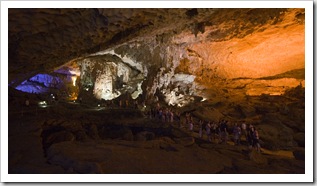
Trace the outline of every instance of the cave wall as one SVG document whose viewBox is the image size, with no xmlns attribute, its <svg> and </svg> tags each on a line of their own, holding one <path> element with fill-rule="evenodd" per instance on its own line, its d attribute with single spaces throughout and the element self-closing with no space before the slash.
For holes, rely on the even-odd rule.
<svg viewBox="0 0 317 186">
<path fill-rule="evenodd" d="M 57 70 L 61 73 L 61 66 L 74 70 L 76 75 L 75 87 L 79 88 L 78 95 L 71 96 L 76 99 L 81 97 L 92 102 L 116 98 L 121 95 L 126 94 L 135 98 L 139 96 L 149 104 L 159 101 L 167 106 L 184 107 L 190 102 L 188 110 L 192 109 L 196 118 L 215 120 L 225 118 L 232 121 L 246 120 L 260 127 L 261 133 L 266 141 L 270 141 L 270 134 L 274 137 L 273 143 L 279 147 L 290 147 L 298 145 L 294 137 L 303 135 L 305 122 L 304 118 L 305 66 L 305 9 L 268 9 L 262 8 L 232 9 L 105 9 L 9 9 L 9 85 L 14 87 L 37 74 L 49 74 Z M 74 79 L 68 80 L 69 88 L 73 87 Z M 47 79 L 38 83 L 47 83 L 51 80 Z M 277 131 L 283 131 L 281 136 Z"/>
<path fill-rule="evenodd" d="M 225 92 L 230 96 L 237 93 L 252 96 L 258 96 L 262 94 L 275 95 L 282 95 L 286 90 L 300 85 L 305 87 L 304 74 L 305 57 L 304 46 L 304 9 L 260 9 L 236 10 L 228 10 L 228 15 L 237 16 L 234 20 L 228 20 L 221 15 L 211 20 L 207 18 L 200 22 L 193 22 L 194 29 L 186 29 L 178 33 L 176 28 L 173 34 L 165 33 L 144 37 L 137 37 L 131 41 L 122 43 L 118 46 L 99 53 L 110 53 L 115 54 L 122 58 L 126 57 L 139 67 L 144 73 L 146 77 L 142 85 L 146 98 L 152 101 L 158 91 L 165 103 L 176 104 L 177 96 L 190 95 L 208 97 L 203 89 L 210 89 L 214 94 L 221 95 Z M 266 15 L 260 17 L 260 12 Z"/>
<path fill-rule="evenodd" d="M 65 64 L 70 67 L 72 62 L 76 65 L 81 64 L 80 78 L 76 80 L 83 94 L 88 87 L 89 95 L 94 95 L 99 99 L 108 99 L 117 97 L 124 92 L 133 93 L 135 98 L 139 94 L 145 99 L 151 102 L 158 99 L 170 105 L 184 105 L 192 100 L 197 96 L 209 99 L 219 99 L 230 97 L 242 99 L 246 96 L 258 96 L 262 94 L 275 95 L 281 95 L 287 90 L 300 85 L 305 86 L 304 74 L 305 58 L 304 44 L 305 14 L 305 9 L 249 9 L 20 9 L 9 9 L 9 77 L 9 81 L 14 80 L 11 86 L 16 86 L 21 79 L 19 74 L 21 69 L 31 74 L 37 71 L 50 72 Z M 127 65 L 141 73 L 127 75 L 129 70 L 118 70 L 123 68 L 121 64 Z M 104 55 L 110 55 L 120 63 L 113 64 Z M 125 88 L 121 86 L 129 80 L 132 84 Z M 23 25 L 28 22 L 28 29 Z M 87 65 L 91 69 L 85 69 Z"/>
</svg>

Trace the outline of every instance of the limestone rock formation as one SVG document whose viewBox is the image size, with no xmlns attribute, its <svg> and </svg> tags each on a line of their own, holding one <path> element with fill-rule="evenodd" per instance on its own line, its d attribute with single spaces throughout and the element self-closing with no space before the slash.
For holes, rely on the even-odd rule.
<svg viewBox="0 0 317 186">
<path fill-rule="evenodd" d="M 85 9 L 20 9 L 10 8 L 8 13 L 9 45 L 8 81 L 9 89 L 9 113 L 10 133 L 9 137 L 10 173 L 31 173 L 41 171 L 55 173 L 217 173 L 303 173 L 305 138 L 305 8 L 236 8 L 228 9 L 206 8 L 162 9 L 158 8 L 138 9 L 103 8 Z M 250 123 L 259 131 L 261 146 L 268 151 L 264 155 L 242 147 L 232 145 L 230 135 L 229 144 L 220 146 L 218 138 L 213 139 L 214 145 L 204 137 L 199 137 L 199 120 L 218 123 L 222 120 L 228 121 L 228 132 L 232 131 L 233 124 Z M 164 123 L 163 119 L 152 116 L 153 109 L 170 110 L 174 114 L 175 121 Z M 19 138 L 13 131 L 18 131 L 19 119 L 30 125 L 22 126 L 23 132 L 22 136 L 29 143 L 34 145 L 34 151 L 23 147 L 24 142 L 19 143 Z M 30 160 L 33 153 L 37 153 L 33 171 L 26 162 Z M 277 157 L 271 152 L 281 150 L 291 152 Z M 189 132 L 188 115 L 194 124 L 193 130 Z M 247 146 L 247 141 L 242 137 L 242 145 Z M 24 152 L 25 156 L 20 156 L 18 152 Z M 208 167 L 205 162 L 213 162 Z M 276 170 L 270 170 L 271 164 Z M 130 158 L 122 156 L 123 152 Z M 285 168 L 290 164 L 292 168 Z M 19 118 L 15 117 L 18 112 Z"/>
<path fill-rule="evenodd" d="M 196 83 L 213 86 L 207 88 L 217 88 L 222 79 L 231 80 L 242 83 L 239 87 L 244 87 L 244 92 L 248 95 L 258 95 L 263 94 L 278 95 L 283 94 L 287 88 L 303 84 L 304 76 L 290 74 L 294 70 L 300 70 L 304 68 L 304 18 L 305 13 L 303 9 L 161 9 L 56 9 L 30 9 L 26 10 L 10 9 L 9 14 L 9 66 L 9 81 L 13 86 L 17 86 L 20 78 L 19 68 L 31 74 L 36 72 L 35 66 L 39 71 L 46 72 L 64 64 L 69 60 L 76 59 L 87 61 L 86 57 L 92 54 L 97 55 L 102 58 L 101 54 L 109 53 L 116 54 L 125 63 L 134 62 L 149 80 L 144 82 L 148 88 L 143 90 L 150 96 L 155 93 L 157 87 L 166 94 L 174 91 L 177 95 L 184 91 L 190 91 L 185 94 L 199 94 L 195 85 L 187 87 L 180 86 L 181 90 L 175 90 L 179 85 L 176 81 L 187 84 L 193 81 L 181 74 L 193 75 Z M 32 18 L 32 23 L 26 28 L 21 24 Z M 84 73 L 82 68 L 81 79 L 85 79 Z M 191 11 L 198 13 L 188 17 Z M 219 86 L 223 89 L 225 84 L 221 83 Z M 235 17 L 228 21 L 229 16 Z M 176 67 L 180 74 L 175 73 Z M 173 98 L 167 98 L 168 102 Z M 32 63 L 37 65 L 26 65 Z M 260 87 L 270 87 L 264 89 Z M 150 73 L 151 77 L 146 76 Z"/>
</svg>

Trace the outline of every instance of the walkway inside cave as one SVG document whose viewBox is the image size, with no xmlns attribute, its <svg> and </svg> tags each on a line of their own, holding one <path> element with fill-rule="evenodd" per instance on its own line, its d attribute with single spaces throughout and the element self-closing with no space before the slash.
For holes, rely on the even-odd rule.
<svg viewBox="0 0 317 186">
<path fill-rule="evenodd" d="M 70 102 L 61 102 L 43 107 L 34 104 L 27 108 L 19 107 L 15 105 L 9 106 L 9 173 L 143 173 L 205 173 L 209 174 L 218 173 L 305 173 L 304 161 L 296 159 L 291 150 L 270 150 L 263 148 L 261 153 L 249 149 L 242 138 L 242 145 L 236 147 L 231 140 L 226 144 L 219 144 L 214 141 L 208 142 L 206 135 L 201 140 L 198 135 L 198 126 L 194 126 L 194 131 L 190 132 L 186 126 L 180 127 L 178 123 L 166 123 L 150 118 L 139 109 L 131 108 L 120 108 L 116 107 L 108 108 L 98 105 L 89 105 Z"/>
</svg>

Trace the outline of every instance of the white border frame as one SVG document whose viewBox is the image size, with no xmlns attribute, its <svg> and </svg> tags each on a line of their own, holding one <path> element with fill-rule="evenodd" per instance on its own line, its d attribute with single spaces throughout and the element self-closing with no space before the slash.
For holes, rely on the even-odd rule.
<svg viewBox="0 0 317 186">
<path fill-rule="evenodd" d="M 313 182 L 313 86 L 313 1 L 217 1 L 118 1 L 80 1 L 76 2 L 72 1 L 2 1 L 1 4 L 1 182 Z M 8 37 L 8 8 L 97 8 L 95 7 L 112 8 L 206 8 L 305 8 L 305 104 L 305 152 L 305 174 L 232 174 L 223 174 L 212 175 L 200 174 L 139 174 L 104 174 L 100 175 L 94 174 L 85 175 L 73 174 L 8 174 L 8 101 Z"/>
</svg>

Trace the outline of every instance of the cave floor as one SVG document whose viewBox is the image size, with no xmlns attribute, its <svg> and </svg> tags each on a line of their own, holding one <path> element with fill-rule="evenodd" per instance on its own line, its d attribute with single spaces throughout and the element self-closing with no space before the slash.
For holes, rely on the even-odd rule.
<svg viewBox="0 0 317 186">
<path fill-rule="evenodd" d="M 65 103 L 45 108 L 32 107 L 23 109 L 23 114 L 21 108 L 9 108 L 9 173 L 16 174 L 32 173 L 39 174 L 109 173 L 122 174 L 136 173 L 155 174 L 214 174 L 218 173 L 223 174 L 303 174 L 305 170 L 305 161 L 295 159 L 291 151 L 275 151 L 264 149 L 259 153 L 247 147 L 243 138 L 242 145 L 235 146 L 230 139 L 227 144 L 218 144 L 215 140 L 208 142 L 206 135 L 201 139 L 198 135 L 198 129 L 194 128 L 193 132 L 188 131 L 187 128 L 176 123 L 170 124 L 147 118 L 141 111 L 134 109 L 117 109 L 89 108 L 78 104 Z"/>
</svg>

